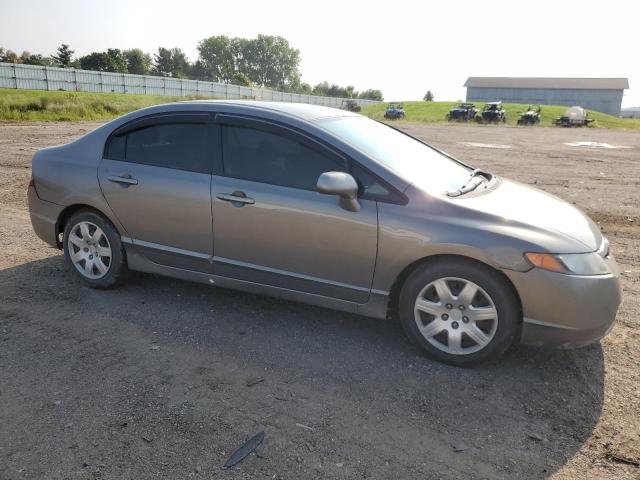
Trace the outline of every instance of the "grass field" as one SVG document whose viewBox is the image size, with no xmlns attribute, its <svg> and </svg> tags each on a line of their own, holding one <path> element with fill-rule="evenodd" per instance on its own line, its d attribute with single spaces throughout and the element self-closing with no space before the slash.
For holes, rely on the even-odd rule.
<svg viewBox="0 0 640 480">
<path fill-rule="evenodd" d="M 414 101 L 412 102 L 404 102 L 406 117 L 404 121 L 409 122 L 438 123 L 449 123 L 445 117 L 447 112 L 459 102 L 434 102 Z M 623 119 L 613 116 L 597 112 L 589 112 L 589 117 L 596 119 L 595 128 L 607 128 L 640 129 L 640 119 Z M 567 106 L 542 106 L 541 126 L 551 126 L 554 119 L 562 115 L 566 110 Z M 529 106 L 525 104 L 504 104 L 503 106 L 507 112 L 507 120 L 506 124 L 515 126 L 520 115 Z M 383 120 L 387 103 L 364 106 L 362 113 L 378 120 Z M 480 110 L 484 103 L 479 102 L 475 104 Z"/>
<path fill-rule="evenodd" d="M 0 121 L 68 121 L 91 120 L 108 120 L 134 110 L 153 105 L 205 97 L 178 97 L 109 93 L 72 92 L 4 89 L 0 89 Z M 404 103 L 406 114 L 405 122 L 440 123 L 448 123 L 445 118 L 446 114 L 457 102 L 434 102 L 414 101 Z M 640 119 L 623 119 L 592 111 L 589 116 L 596 119 L 595 128 L 603 128 L 640 129 Z M 567 108 L 563 106 L 542 106 L 542 126 L 551 126 L 554 118 L 562 115 Z M 515 125 L 520 114 L 528 106 L 520 104 L 504 104 L 507 114 L 507 125 Z M 364 106 L 362 113 L 378 120 L 382 120 L 387 103 Z M 478 102 L 479 109 L 484 104 Z"/>
<path fill-rule="evenodd" d="M 128 94 L 48 91 L 5 89 L 0 89 L 0 121 L 68 121 L 91 120 L 108 120 L 124 114 L 131 111 L 157 104 L 193 99 L 199 97 L 175 97 Z"/>
</svg>

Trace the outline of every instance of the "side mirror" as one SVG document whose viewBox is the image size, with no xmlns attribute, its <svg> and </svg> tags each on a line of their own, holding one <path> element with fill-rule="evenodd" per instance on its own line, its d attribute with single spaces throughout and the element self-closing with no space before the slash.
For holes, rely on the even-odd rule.
<svg viewBox="0 0 640 480">
<path fill-rule="evenodd" d="M 342 172 L 333 171 L 321 174 L 317 182 L 316 188 L 320 193 L 332 195 L 338 195 L 340 198 L 340 206 L 346 210 L 356 212 L 360 210 L 360 205 L 357 199 L 358 189 L 358 184 L 350 174 Z"/>
</svg>

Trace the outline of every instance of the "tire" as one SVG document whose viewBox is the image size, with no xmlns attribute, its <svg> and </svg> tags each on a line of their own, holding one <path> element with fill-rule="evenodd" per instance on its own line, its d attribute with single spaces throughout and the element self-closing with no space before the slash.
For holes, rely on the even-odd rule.
<svg viewBox="0 0 640 480">
<path fill-rule="evenodd" d="M 84 284 L 92 288 L 107 289 L 115 286 L 123 280 L 127 272 L 125 252 L 118 233 L 109 220 L 97 212 L 89 210 L 80 210 L 71 216 L 65 224 L 63 239 L 64 256 L 69 266 Z"/>
<path fill-rule="evenodd" d="M 425 263 L 412 272 L 402 287 L 399 300 L 399 310 L 400 320 L 407 335 L 427 356 L 447 364 L 458 366 L 473 366 L 486 361 L 499 358 L 520 336 L 520 308 L 517 296 L 513 289 L 499 273 L 476 261 L 457 258 L 441 258 Z M 475 289 L 476 293 L 468 302 L 466 298 Z"/>
</svg>

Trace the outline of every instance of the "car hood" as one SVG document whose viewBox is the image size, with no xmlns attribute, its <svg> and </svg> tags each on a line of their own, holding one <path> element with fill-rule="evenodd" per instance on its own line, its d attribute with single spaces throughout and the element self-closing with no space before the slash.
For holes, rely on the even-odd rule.
<svg viewBox="0 0 640 480">
<path fill-rule="evenodd" d="M 498 187 L 486 193 L 478 194 L 471 193 L 453 200 L 460 206 L 477 211 L 478 213 L 493 217 L 493 222 L 502 227 L 512 227 L 517 231 L 531 232 L 531 237 L 526 240 L 553 236 L 557 237 L 562 250 L 553 253 L 577 253 L 597 250 L 602 242 L 602 234 L 595 223 L 575 207 L 555 196 L 531 187 L 509 180 L 501 180 Z"/>
</svg>

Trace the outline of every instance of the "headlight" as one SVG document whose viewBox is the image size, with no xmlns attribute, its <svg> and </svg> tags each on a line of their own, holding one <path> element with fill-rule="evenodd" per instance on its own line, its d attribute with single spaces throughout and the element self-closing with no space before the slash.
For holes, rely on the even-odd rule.
<svg viewBox="0 0 640 480">
<path fill-rule="evenodd" d="M 602 275 L 610 272 L 604 259 L 597 253 L 563 254 L 535 253 L 530 252 L 525 254 L 525 258 L 535 267 L 566 274 L 583 275 Z"/>
</svg>

